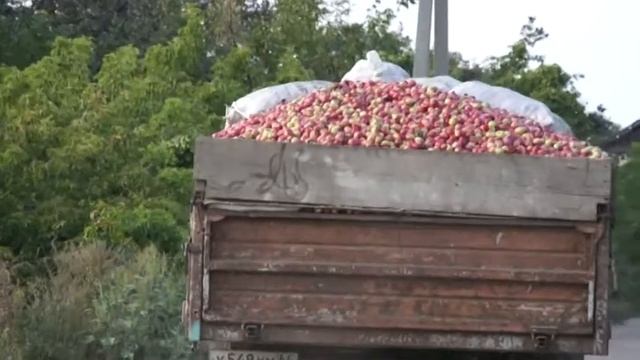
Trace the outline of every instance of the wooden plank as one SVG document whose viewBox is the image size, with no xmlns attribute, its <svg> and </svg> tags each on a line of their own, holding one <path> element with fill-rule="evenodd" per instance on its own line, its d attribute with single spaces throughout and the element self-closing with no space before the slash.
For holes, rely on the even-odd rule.
<svg viewBox="0 0 640 360">
<path fill-rule="evenodd" d="M 252 342 L 251 347 L 262 344 L 272 344 L 281 349 L 284 344 L 302 346 L 306 349 L 310 346 L 343 347 L 354 347 L 360 349 L 385 348 L 423 349 L 448 349 L 477 351 L 528 352 L 547 356 L 551 353 L 576 354 L 590 354 L 593 350 L 593 338 L 589 336 L 557 336 L 550 344 L 550 348 L 543 351 L 536 347 L 530 334 L 486 333 L 460 332 L 391 330 L 383 329 L 355 329 L 328 327 L 287 326 L 267 326 L 262 330 L 262 335 L 258 342 Z M 209 339 L 217 341 L 225 341 L 241 343 L 246 341 L 242 327 L 238 324 L 231 325 L 207 323 L 203 331 L 203 336 Z M 419 359 L 433 358 L 423 354 Z M 324 359 L 334 359 L 328 356 Z M 495 353 L 489 353 L 495 357 Z M 449 356 L 444 359 L 453 358 Z"/>
<path fill-rule="evenodd" d="M 573 228 L 543 227 L 523 227 L 496 225 L 451 224 L 424 224 L 388 223 L 377 221 L 327 220 L 288 218 L 262 218 L 228 217 L 216 224 L 215 242 L 273 244 L 373 246 L 407 248 L 500 250 L 506 251 L 541 252 L 584 254 L 591 241 L 585 234 Z"/>
<path fill-rule="evenodd" d="M 214 243 L 212 250 L 214 260 L 261 261 L 271 261 L 275 263 L 296 262 L 320 263 L 365 264 L 396 265 L 410 264 L 418 266 L 451 267 L 464 267 L 482 269 L 569 271 L 590 270 L 591 264 L 587 263 L 585 254 L 529 253 L 525 252 L 490 250 L 433 249 L 379 246 L 313 245 L 242 243 L 236 244 L 228 242 L 223 243 Z"/>
<path fill-rule="evenodd" d="M 498 269 L 489 269 L 465 267 L 419 266 L 408 264 L 381 265 L 377 264 L 355 264 L 312 262 L 297 262 L 289 261 L 285 262 L 238 260 L 217 260 L 206 267 L 210 271 L 243 272 L 300 274 L 331 274 L 337 276 L 387 276 L 403 278 L 432 278 L 455 279 L 524 281 L 538 283 L 548 282 L 573 284 L 577 283 L 586 284 L 596 278 L 592 272 L 580 271 L 527 270 Z"/>
<path fill-rule="evenodd" d="M 411 296 L 349 295 L 266 293 L 221 290 L 213 292 L 212 308 L 204 313 L 204 320 L 227 323 L 243 323 L 345 327 L 384 329 L 400 329 L 490 332 L 530 333 L 532 326 L 552 326 L 560 329 L 563 334 L 590 334 L 593 330 L 592 323 L 587 320 L 586 303 L 538 302 L 449 298 L 430 298 Z"/>
<path fill-rule="evenodd" d="M 594 291 L 594 310 L 595 336 L 593 354 L 606 355 L 609 353 L 609 343 L 611 336 L 611 326 L 609 318 L 609 301 L 612 251 L 611 242 L 611 224 L 605 224 L 608 226 L 603 226 L 600 233 L 595 234 L 596 240 L 598 238 L 597 255 L 594 259 L 596 266 L 596 279 Z"/>
<path fill-rule="evenodd" d="M 276 202 L 294 204 L 319 205 L 359 209 L 399 209 L 407 212 L 422 211 L 531 218 L 593 221 L 597 218 L 597 205 L 609 201 L 611 182 L 610 160 L 558 159 L 518 156 L 504 156 L 366 148 L 328 147 L 300 144 L 263 143 L 252 141 L 215 139 L 203 137 L 196 142 L 195 178 L 206 182 L 206 199 Z"/>
<path fill-rule="evenodd" d="M 594 241 L 576 228 L 536 228 L 469 225 L 447 226 L 443 225 L 329 220 L 319 221 L 292 219 L 238 218 L 228 217 L 214 224 L 211 252 L 207 254 L 215 261 L 230 261 L 286 265 L 301 263 L 343 265 L 347 267 L 356 265 L 425 266 L 429 268 L 442 267 L 441 271 L 461 269 L 516 271 L 520 270 L 531 271 L 558 272 L 593 271 L 593 264 L 590 260 Z"/>
<path fill-rule="evenodd" d="M 206 211 L 199 198 L 196 198 L 191 210 L 190 223 L 190 237 L 186 246 L 187 266 L 188 272 L 186 293 L 186 297 L 183 306 L 182 321 L 190 341 L 196 341 L 200 340 L 201 333 L 201 325 L 203 302 L 204 296 L 209 296 L 203 290 L 203 285 L 209 281 L 203 281 L 203 275 L 207 273 L 203 264 L 203 258 L 208 258 L 204 254 L 203 250 L 205 241 L 204 236 L 205 227 L 203 223 L 206 219 L 205 213 Z"/>
<path fill-rule="evenodd" d="M 460 214 L 451 214 L 455 216 L 435 216 L 431 213 L 414 213 L 371 211 L 329 210 L 325 207 L 321 213 L 318 207 L 295 207 L 278 203 L 270 203 L 281 205 L 272 207 L 265 211 L 261 209 L 254 211 L 245 208 L 241 210 L 220 208 L 219 204 L 242 204 L 242 206 L 257 206 L 264 203 L 249 202 L 233 203 L 215 200 L 206 202 L 208 211 L 207 216 L 219 218 L 223 217 L 272 218 L 276 219 L 290 218 L 320 221 L 330 220 L 376 222 L 411 224 L 423 224 L 455 226 L 462 225 L 504 226 L 536 228 L 589 229 L 589 231 L 596 226 L 598 222 L 580 222 L 565 220 L 521 218 L 489 216 L 460 216 Z"/>
<path fill-rule="evenodd" d="M 400 278 L 366 276 L 338 277 L 324 274 L 308 275 L 220 272 L 214 272 L 211 277 L 212 284 L 210 288 L 212 292 L 229 290 L 234 291 L 248 291 L 259 293 L 327 294 L 340 295 L 360 295 L 411 296 L 441 298 L 463 298 L 493 300 L 548 301 L 586 303 L 588 286 L 584 284 L 536 283 L 509 281 L 480 281 L 460 279 Z"/>
</svg>

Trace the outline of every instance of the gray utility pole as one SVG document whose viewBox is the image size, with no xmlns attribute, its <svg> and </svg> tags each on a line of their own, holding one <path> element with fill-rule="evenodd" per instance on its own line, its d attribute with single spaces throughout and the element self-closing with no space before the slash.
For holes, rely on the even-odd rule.
<svg viewBox="0 0 640 360">
<path fill-rule="evenodd" d="M 430 75 L 430 46 L 432 22 L 432 11 L 434 19 L 434 75 L 447 75 L 449 70 L 448 35 L 448 0 L 419 0 L 417 29 L 416 38 L 416 46 L 414 58 L 413 77 L 425 77 Z"/>
<path fill-rule="evenodd" d="M 416 39 L 413 68 L 413 77 L 425 77 L 429 76 L 430 47 L 431 33 L 431 22 L 432 16 L 433 0 L 420 0 L 418 7 L 418 15 Z"/>
</svg>

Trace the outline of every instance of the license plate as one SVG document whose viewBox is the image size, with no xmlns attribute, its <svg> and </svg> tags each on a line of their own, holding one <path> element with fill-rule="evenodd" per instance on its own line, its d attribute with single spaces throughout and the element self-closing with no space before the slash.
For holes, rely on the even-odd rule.
<svg viewBox="0 0 640 360">
<path fill-rule="evenodd" d="M 254 351 L 209 351 L 209 360 L 298 360 L 298 354 L 292 353 L 266 352 Z"/>
</svg>

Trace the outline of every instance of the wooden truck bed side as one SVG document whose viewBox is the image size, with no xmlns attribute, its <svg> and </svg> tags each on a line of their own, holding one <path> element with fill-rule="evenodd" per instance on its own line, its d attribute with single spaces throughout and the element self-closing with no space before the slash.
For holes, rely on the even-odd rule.
<svg viewBox="0 0 640 360">
<path fill-rule="evenodd" d="M 609 335 L 607 311 L 610 241 L 608 216 L 611 191 L 611 162 L 580 159 L 555 159 L 371 149 L 340 148 L 227 140 L 199 139 L 196 151 L 196 190 L 192 223 L 192 238 L 188 247 L 189 281 L 185 317 L 193 341 L 204 340 L 248 346 L 327 346 L 339 348 L 424 348 L 592 354 L 606 354 Z"/>
<path fill-rule="evenodd" d="M 514 217 L 559 220 L 596 221 L 598 214 L 598 204 L 608 204 L 611 190 L 611 163 L 605 160 L 567 159 L 443 152 L 411 151 L 371 148 L 331 147 L 297 144 L 264 143 L 249 141 L 199 138 L 195 155 L 195 179 L 203 181 L 205 202 L 211 200 L 261 202 L 267 205 L 278 204 L 338 208 L 383 210 L 392 212 Z"/>
</svg>

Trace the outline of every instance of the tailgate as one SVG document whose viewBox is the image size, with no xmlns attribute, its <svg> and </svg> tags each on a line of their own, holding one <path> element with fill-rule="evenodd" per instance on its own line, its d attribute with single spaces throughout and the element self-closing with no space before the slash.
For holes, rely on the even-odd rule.
<svg viewBox="0 0 640 360">
<path fill-rule="evenodd" d="M 490 339 L 471 348 L 496 347 L 494 334 L 519 335 L 512 339 L 530 339 L 527 344 L 507 343 L 498 344 L 509 351 L 534 347 L 535 336 L 544 336 L 543 341 L 569 336 L 575 338 L 592 336 L 594 329 L 594 284 L 596 277 L 595 249 L 598 238 L 597 226 L 509 224 L 484 220 L 475 222 L 438 220 L 409 222 L 367 217 L 315 215 L 307 219 L 298 214 L 253 216 L 215 215 L 209 217 L 204 245 L 204 309 L 205 337 L 221 341 L 243 342 L 257 340 L 275 343 L 345 346 L 379 346 L 469 348 L 469 340 Z M 429 334 L 442 336 L 438 339 L 428 338 Z"/>
</svg>

